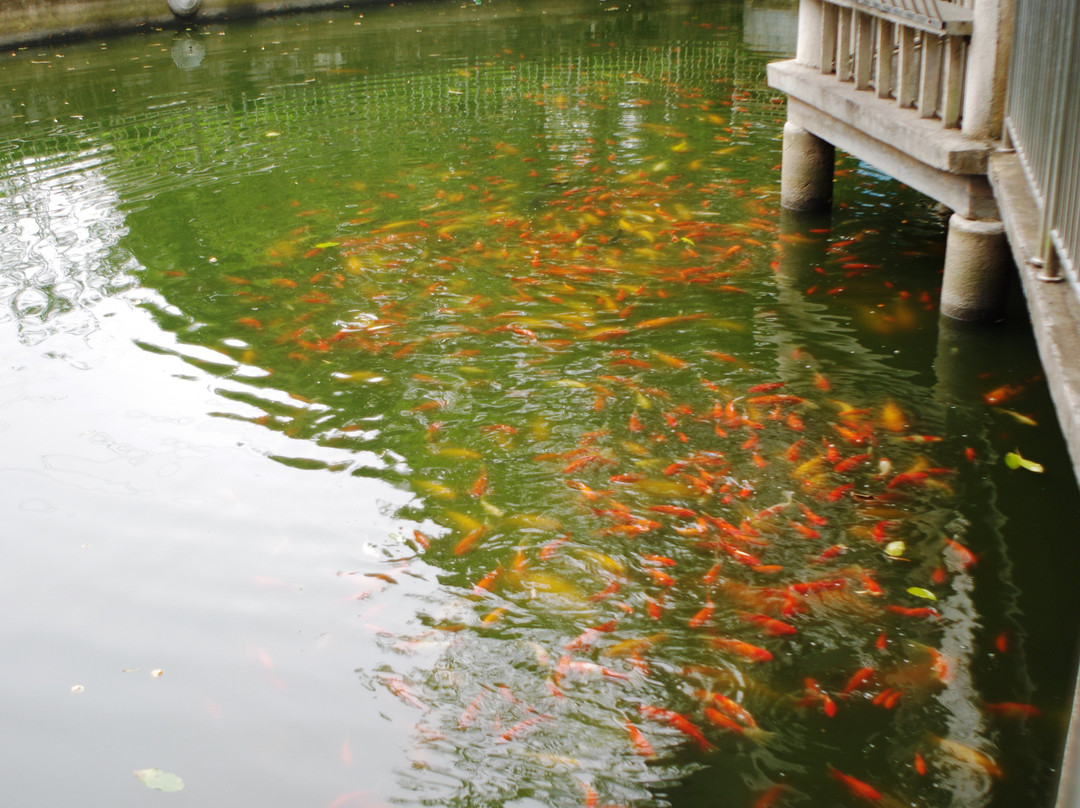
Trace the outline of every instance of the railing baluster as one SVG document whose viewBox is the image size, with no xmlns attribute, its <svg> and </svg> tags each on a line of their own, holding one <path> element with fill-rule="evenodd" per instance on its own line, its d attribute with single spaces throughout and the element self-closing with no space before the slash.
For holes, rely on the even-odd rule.
<svg viewBox="0 0 1080 808">
<path fill-rule="evenodd" d="M 877 60 L 875 81 L 878 98 L 888 98 L 892 96 L 894 68 L 893 59 L 894 37 L 894 24 L 879 18 L 877 30 Z"/>
<path fill-rule="evenodd" d="M 836 63 L 836 70 L 837 78 L 841 81 L 852 81 L 851 43 L 852 37 L 852 9 L 843 6 L 839 11 L 837 34 Z"/>
<path fill-rule="evenodd" d="M 942 123 L 945 128 L 959 128 L 962 108 L 962 98 L 965 62 L 965 43 L 961 37 L 948 37 L 945 58 L 945 71 L 943 101 L 941 112 Z"/>
<path fill-rule="evenodd" d="M 940 117 L 944 128 L 959 128 L 963 114 L 968 54 L 967 39 L 971 31 L 972 17 L 959 11 L 961 5 L 972 5 L 964 0 L 804 0 L 802 24 L 813 28 L 820 24 L 820 71 L 824 74 L 834 73 L 840 82 L 853 82 L 856 90 L 873 90 L 878 98 L 895 100 L 900 108 L 916 108 L 922 118 Z M 800 48 L 805 64 L 818 63 L 813 47 Z"/>
<path fill-rule="evenodd" d="M 855 12 L 855 64 L 854 68 L 855 78 L 855 86 L 857 90 L 869 90 L 871 85 L 874 45 L 873 30 L 873 18 L 868 14 L 861 12 Z"/>
<path fill-rule="evenodd" d="M 924 34 L 922 38 L 922 58 L 918 105 L 920 117 L 925 118 L 933 117 L 937 114 L 941 81 L 942 37 Z"/>
<path fill-rule="evenodd" d="M 826 74 L 835 72 L 838 61 L 836 57 L 839 8 L 831 3 L 826 2 L 822 11 L 821 32 L 821 73 Z"/>
<path fill-rule="evenodd" d="M 910 108 L 915 106 L 918 90 L 919 65 L 915 40 L 915 30 L 906 26 L 900 26 L 899 38 L 898 80 L 896 97 L 899 107 Z"/>
</svg>

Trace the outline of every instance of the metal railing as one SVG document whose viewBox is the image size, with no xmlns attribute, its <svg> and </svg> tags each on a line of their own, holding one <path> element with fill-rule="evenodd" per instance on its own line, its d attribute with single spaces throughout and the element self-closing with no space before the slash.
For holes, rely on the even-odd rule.
<svg viewBox="0 0 1080 808">
<path fill-rule="evenodd" d="M 802 0 L 820 5 L 820 68 L 822 73 L 835 75 L 841 82 L 853 82 L 856 89 L 876 92 L 878 98 L 894 99 L 900 108 L 916 108 L 921 118 L 939 118 L 944 128 L 961 128 L 968 39 L 972 31 L 973 11 L 969 6 L 950 0 Z"/>
<path fill-rule="evenodd" d="M 1067 277 L 1080 295 L 1077 254 L 1080 249 L 1080 135 L 1080 42 L 1080 5 L 1074 0 L 1028 0 L 1017 4 L 1004 136 L 1005 144 L 1016 149 L 1040 208 L 1039 242 L 1044 277 L 1050 279 Z"/>
</svg>

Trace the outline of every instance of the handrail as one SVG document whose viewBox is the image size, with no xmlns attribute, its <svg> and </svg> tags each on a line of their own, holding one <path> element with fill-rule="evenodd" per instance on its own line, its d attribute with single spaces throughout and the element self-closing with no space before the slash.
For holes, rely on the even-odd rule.
<svg viewBox="0 0 1080 808">
<path fill-rule="evenodd" d="M 1041 277 L 1046 280 L 1069 279 L 1080 297 L 1080 140 L 1074 135 L 1080 122 L 1080 108 L 1077 103 L 1077 88 L 1080 81 L 1080 49 L 1076 41 L 1080 34 L 1080 8 L 1071 0 L 1050 0 L 1046 2 L 1018 4 L 1016 11 L 1016 34 L 1010 71 L 1005 128 L 1006 143 L 1016 149 L 1039 207 L 1038 258 L 1042 265 Z"/>
<path fill-rule="evenodd" d="M 840 82 L 853 82 L 856 90 L 875 91 L 879 98 L 895 100 L 899 107 L 916 109 L 921 118 L 939 118 L 944 128 L 959 129 L 962 117 L 968 40 L 973 28 L 974 12 L 972 8 L 947 0 L 803 0 L 820 20 L 820 41 L 812 51 L 821 58 L 817 66 L 823 74 L 834 74 Z"/>
<path fill-rule="evenodd" d="M 835 4 L 865 11 L 879 18 L 935 34 L 958 35 L 970 35 L 974 16 L 972 9 L 945 0 L 866 0 L 832 0 Z"/>
</svg>

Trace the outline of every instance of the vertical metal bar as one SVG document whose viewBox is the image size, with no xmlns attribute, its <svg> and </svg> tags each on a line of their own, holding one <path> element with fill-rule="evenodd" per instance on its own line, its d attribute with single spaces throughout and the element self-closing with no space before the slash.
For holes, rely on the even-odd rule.
<svg viewBox="0 0 1080 808">
<path fill-rule="evenodd" d="M 919 60 L 915 39 L 915 30 L 907 26 L 901 26 L 899 32 L 899 45 L 897 91 L 896 96 L 899 106 L 903 108 L 914 108 L 918 93 Z"/>
<path fill-rule="evenodd" d="M 883 19 L 877 19 L 877 57 L 875 81 L 877 96 L 881 98 L 888 98 L 892 96 L 894 69 L 893 57 L 894 39 L 894 24 Z"/>
<path fill-rule="evenodd" d="M 1060 263 L 1055 255 L 1052 232 L 1058 227 L 1063 186 L 1067 189 L 1069 181 L 1064 177 L 1065 171 L 1076 172 L 1079 166 L 1064 163 L 1065 144 L 1066 98 L 1076 78 L 1074 69 L 1063 70 L 1062 66 L 1073 68 L 1074 36 L 1065 36 L 1061 45 L 1063 49 L 1055 54 L 1057 69 L 1049 83 L 1053 85 L 1050 115 L 1052 121 L 1049 130 L 1047 164 L 1044 174 L 1046 178 L 1043 204 L 1039 230 L 1040 257 L 1045 264 L 1041 278 L 1047 280 L 1060 280 Z M 1076 22 L 1075 4 L 1065 13 L 1071 20 L 1061 20 L 1060 30 L 1071 31 Z"/>
<path fill-rule="evenodd" d="M 854 66 L 855 86 L 856 90 L 867 90 L 871 88 L 872 69 L 874 52 L 873 19 L 871 15 L 861 12 L 855 12 L 855 62 Z"/>
<path fill-rule="evenodd" d="M 963 85 L 966 68 L 966 46 L 963 38 L 958 36 L 951 36 L 946 38 L 945 69 L 944 86 L 941 115 L 943 126 L 947 128 L 959 128 L 963 102 Z"/>
<path fill-rule="evenodd" d="M 831 3 L 825 1 L 823 5 L 821 21 L 821 73 L 826 74 L 835 72 L 838 61 L 836 52 L 837 48 L 837 33 L 839 8 Z"/>
<path fill-rule="evenodd" d="M 841 81 L 852 81 L 852 74 L 851 44 L 852 40 L 852 22 L 853 10 L 843 6 L 839 11 L 837 34 L 836 65 L 837 78 Z"/>
<path fill-rule="evenodd" d="M 925 118 L 933 117 L 937 114 L 941 81 L 942 43 L 944 38 L 923 32 L 921 75 L 919 86 L 918 108 L 920 117 Z"/>
</svg>

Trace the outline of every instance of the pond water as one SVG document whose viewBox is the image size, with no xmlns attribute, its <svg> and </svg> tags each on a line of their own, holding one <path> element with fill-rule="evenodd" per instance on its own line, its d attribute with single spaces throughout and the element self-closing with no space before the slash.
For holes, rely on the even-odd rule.
<svg viewBox="0 0 1080 808">
<path fill-rule="evenodd" d="M 2 796 L 3 804 L 332 806 L 1021 806 L 1050 804 L 1071 697 L 1077 605 L 1062 598 L 1076 578 L 1076 488 L 1019 299 L 1006 325 L 975 329 L 937 321 L 944 219 L 930 202 L 848 157 L 839 160 L 835 211 L 809 220 L 780 213 L 778 191 L 783 101 L 763 81 L 785 10 L 749 3 L 542 4 L 529 1 L 352 9 L 17 51 L 0 57 L 0 428 L 2 476 Z M 132 776 L 150 768 L 179 776 L 185 788 L 166 797 L 149 787 L 177 784 Z M 1010 452 L 1044 468 L 1009 468 Z"/>
</svg>

